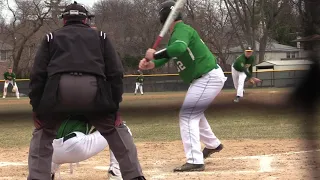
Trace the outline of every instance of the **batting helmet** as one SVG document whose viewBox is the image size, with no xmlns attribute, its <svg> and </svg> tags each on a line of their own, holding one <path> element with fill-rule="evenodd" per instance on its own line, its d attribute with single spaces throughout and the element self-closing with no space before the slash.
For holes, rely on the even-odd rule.
<svg viewBox="0 0 320 180">
<path fill-rule="evenodd" d="M 172 0 L 169 0 L 164 2 L 160 5 L 160 9 L 159 13 L 160 17 L 160 21 L 163 25 L 164 24 L 170 13 L 174 6 L 176 2 Z M 180 12 L 179 14 L 175 20 L 175 21 L 180 20 L 182 20 L 182 15 Z"/>
<path fill-rule="evenodd" d="M 90 18 L 94 17 L 93 15 L 89 14 L 88 10 L 82 5 L 78 4 L 75 0 L 74 3 L 70 4 L 71 5 L 66 6 L 65 10 L 63 12 L 60 17 L 62 19 L 64 19 L 68 21 L 81 21 L 87 19 L 85 18 Z"/>
</svg>

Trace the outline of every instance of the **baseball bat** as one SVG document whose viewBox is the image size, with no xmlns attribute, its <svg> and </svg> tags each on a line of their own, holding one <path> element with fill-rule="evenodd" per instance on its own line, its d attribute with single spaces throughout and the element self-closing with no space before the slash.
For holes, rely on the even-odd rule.
<svg viewBox="0 0 320 180">
<path fill-rule="evenodd" d="M 172 24 L 179 14 L 181 10 L 184 6 L 187 0 L 177 0 L 173 8 L 170 12 L 160 32 L 160 33 L 156 39 L 156 40 L 153 46 L 152 45 L 152 49 L 156 49 L 160 43 L 162 39 L 169 29 L 171 24 Z"/>
<path fill-rule="evenodd" d="M 153 44 L 152 49 L 156 49 L 160 43 L 164 36 L 167 32 L 169 29 L 171 24 L 172 24 L 179 14 L 181 10 L 184 6 L 187 1 L 188 0 L 177 0 L 174 6 L 170 12 L 160 32 L 160 33 L 156 39 L 155 43 Z M 145 60 L 149 61 L 151 60 L 147 59 Z"/>
</svg>

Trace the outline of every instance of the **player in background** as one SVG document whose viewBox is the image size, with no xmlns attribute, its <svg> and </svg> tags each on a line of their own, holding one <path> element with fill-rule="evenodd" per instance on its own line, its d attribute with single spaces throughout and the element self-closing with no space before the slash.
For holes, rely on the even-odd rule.
<svg viewBox="0 0 320 180">
<path fill-rule="evenodd" d="M 94 128 L 88 122 L 85 116 L 77 115 L 73 115 L 75 116 L 70 116 L 63 122 L 59 128 L 57 136 L 54 140 L 52 144 L 54 149 L 52 159 L 52 169 L 51 171 L 53 180 L 57 173 L 60 174 L 59 169 L 60 165 L 67 163 L 71 163 L 71 169 L 72 167 L 72 163 L 78 163 L 85 160 L 90 158 L 104 150 L 108 145 L 108 143 L 104 137 Z M 109 180 L 122 180 L 119 164 L 113 153 L 109 148 L 110 154 L 110 167 L 108 171 Z M 128 128 L 129 133 L 132 135 L 130 129 Z M 117 118 L 120 118 L 119 114 Z"/>
<path fill-rule="evenodd" d="M 234 86 L 237 92 L 236 97 L 234 100 L 234 102 L 239 102 L 240 98 L 242 98 L 244 93 L 244 86 L 246 78 L 250 79 L 252 76 L 252 67 L 255 60 L 254 56 L 253 55 L 253 50 L 251 47 L 247 47 L 244 53 L 238 57 L 235 61 L 232 66 L 232 75 Z"/>
<path fill-rule="evenodd" d="M 170 32 L 171 36 L 167 47 L 161 50 L 157 51 L 153 49 L 148 49 L 145 58 L 139 62 L 139 69 L 146 70 L 160 67 L 172 59 L 176 63 L 179 74 L 182 80 L 186 83 L 190 85 L 180 111 L 179 118 L 181 136 L 187 161 L 185 164 L 174 169 L 175 172 L 192 171 L 203 171 L 205 168 L 204 159 L 208 157 L 213 153 L 221 151 L 223 147 L 220 141 L 213 132 L 204 114 L 204 112 L 220 92 L 224 85 L 226 78 L 222 70 L 217 63 L 216 58 L 201 39 L 196 30 L 183 22 L 181 13 L 170 26 Z M 175 6 L 175 1 L 167 1 L 161 4 L 159 15 L 161 23 L 164 24 L 171 10 Z M 205 148 L 201 152 L 201 141 L 205 144 Z"/>
<path fill-rule="evenodd" d="M 143 87 L 144 77 L 142 71 L 138 70 L 138 71 L 140 74 L 136 79 L 136 85 L 134 94 L 136 95 L 138 88 L 140 91 L 141 95 L 145 94 L 143 92 Z"/>
<path fill-rule="evenodd" d="M 17 98 L 20 99 L 19 94 L 18 85 L 17 87 L 16 80 L 16 76 L 14 72 L 13 72 L 11 67 L 9 67 L 7 72 L 5 72 L 3 76 L 4 76 L 4 81 L 5 79 L 3 93 L 3 98 L 6 98 L 7 93 L 7 89 L 10 83 L 13 87 L 12 92 L 15 92 Z"/>
</svg>

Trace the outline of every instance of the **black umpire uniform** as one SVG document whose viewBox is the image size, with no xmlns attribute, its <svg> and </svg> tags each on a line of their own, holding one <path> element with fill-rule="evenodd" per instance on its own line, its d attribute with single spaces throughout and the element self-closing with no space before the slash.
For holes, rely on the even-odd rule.
<svg viewBox="0 0 320 180">
<path fill-rule="evenodd" d="M 30 79 L 30 103 L 33 109 L 33 115 L 35 128 L 30 145 L 28 163 L 29 171 L 28 180 L 47 180 L 51 179 L 51 163 L 53 150 L 52 145 L 53 140 L 56 136 L 58 128 L 67 115 L 74 113 L 85 115 L 92 125 L 106 138 L 120 165 L 122 176 L 124 180 L 144 180 L 140 164 L 138 160 L 136 147 L 130 134 L 127 128 L 121 123 L 116 122 L 116 118 L 123 92 L 123 68 L 121 62 L 116 52 L 105 33 L 94 30 L 86 22 L 89 15 L 88 11 L 82 6 L 75 2 L 67 7 L 62 15 L 64 22 L 63 27 L 51 33 L 47 34 L 40 46 L 36 55 L 35 60 Z"/>
</svg>

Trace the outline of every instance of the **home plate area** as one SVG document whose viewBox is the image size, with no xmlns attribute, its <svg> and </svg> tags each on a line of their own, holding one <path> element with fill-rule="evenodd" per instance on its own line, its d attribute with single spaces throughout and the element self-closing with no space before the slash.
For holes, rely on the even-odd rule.
<svg viewBox="0 0 320 180">
<path fill-rule="evenodd" d="M 320 161 L 320 148 L 316 145 L 308 145 L 299 140 L 228 140 L 224 141 L 225 149 L 209 158 L 205 160 L 206 168 L 204 172 L 194 172 L 174 173 L 172 170 L 176 167 L 181 165 L 185 162 L 185 158 L 181 141 L 169 142 L 161 142 L 137 143 L 139 158 L 142 166 L 143 172 L 148 180 L 188 180 L 237 179 L 271 180 L 278 179 L 320 179 L 320 175 L 315 173 L 320 172 L 320 165 L 316 163 Z M 109 162 L 109 154 L 108 149 L 87 160 L 79 163 L 79 166 L 73 164 L 73 172 L 71 175 L 69 163 L 61 166 L 60 173 L 62 180 L 90 180 L 88 179 L 102 180 L 107 179 L 107 174 Z M 27 148 L 23 152 L 10 162 L 4 156 L 0 156 L 0 180 L 16 180 L 25 179 L 27 175 L 27 161 L 19 162 L 17 158 L 27 160 Z"/>
<path fill-rule="evenodd" d="M 307 177 L 311 175 L 309 170 L 317 167 L 310 161 L 310 156 L 312 153 L 319 152 L 320 150 L 311 150 L 309 151 L 304 151 L 290 152 L 275 154 L 264 155 L 232 157 L 212 158 L 207 159 L 206 170 L 202 172 L 196 172 L 174 173 L 172 172 L 172 168 L 167 168 L 163 166 L 167 163 L 163 161 L 153 164 L 153 168 L 145 168 L 144 173 L 151 179 L 199 179 L 211 179 L 214 177 L 233 179 L 281 179 L 294 179 L 300 177 Z M 95 166 L 94 169 L 103 171 L 107 171 L 109 167 L 107 166 Z M 162 164 L 161 167 L 158 163 Z M 168 163 L 167 166 L 171 166 Z M 312 168 L 307 168 L 311 166 Z"/>
</svg>

